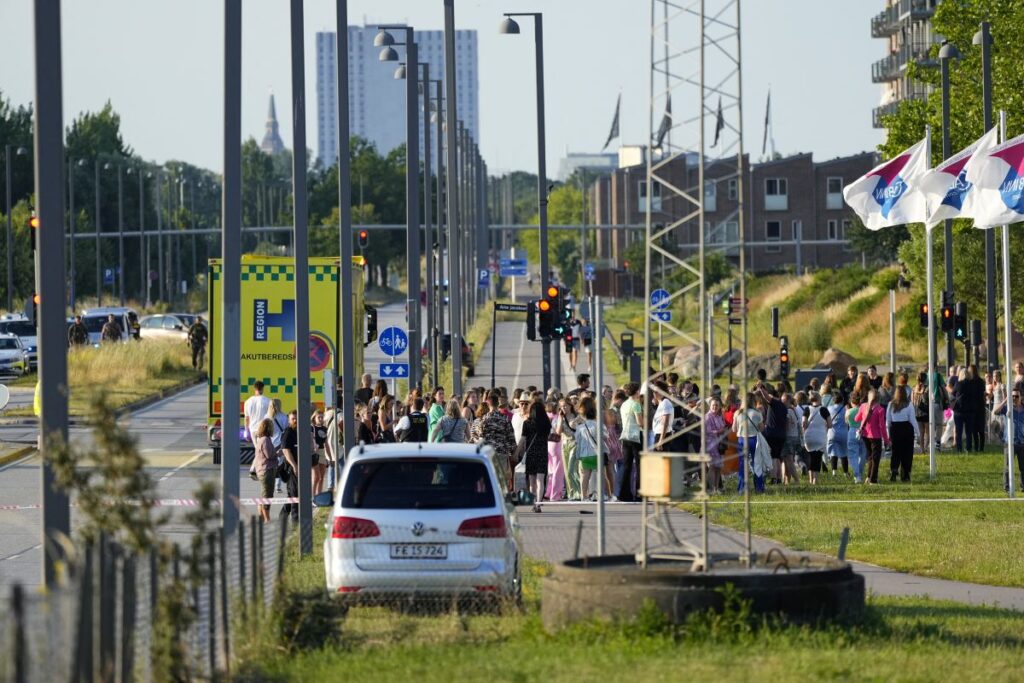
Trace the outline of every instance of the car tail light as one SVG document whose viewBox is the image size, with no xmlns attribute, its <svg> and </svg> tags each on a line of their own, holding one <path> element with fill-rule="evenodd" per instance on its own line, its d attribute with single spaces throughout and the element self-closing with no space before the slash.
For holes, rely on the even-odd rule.
<svg viewBox="0 0 1024 683">
<path fill-rule="evenodd" d="M 334 520 L 332 532 L 332 538 L 341 539 L 353 539 L 379 536 L 380 532 L 378 527 L 373 521 L 359 518 L 343 516 L 336 516 Z"/>
<path fill-rule="evenodd" d="M 507 531 L 504 516 L 500 515 L 489 516 L 467 519 L 460 524 L 457 533 L 459 536 L 463 536 L 479 538 L 502 538 L 507 535 Z"/>
<path fill-rule="evenodd" d="M 358 586 L 342 586 L 337 589 L 337 593 L 356 593 L 360 591 L 362 587 Z"/>
</svg>

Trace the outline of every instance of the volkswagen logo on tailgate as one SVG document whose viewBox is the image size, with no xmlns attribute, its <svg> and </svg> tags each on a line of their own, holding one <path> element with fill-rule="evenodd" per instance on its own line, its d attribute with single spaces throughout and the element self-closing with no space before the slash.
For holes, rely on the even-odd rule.
<svg viewBox="0 0 1024 683">
<path fill-rule="evenodd" d="M 413 535 L 418 537 L 423 535 L 425 531 L 425 525 L 421 522 L 417 522 L 412 525 L 411 530 Z"/>
</svg>

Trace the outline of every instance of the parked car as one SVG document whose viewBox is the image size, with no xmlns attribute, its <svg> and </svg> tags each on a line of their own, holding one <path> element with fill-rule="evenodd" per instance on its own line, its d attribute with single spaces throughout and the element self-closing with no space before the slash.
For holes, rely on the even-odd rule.
<svg viewBox="0 0 1024 683">
<path fill-rule="evenodd" d="M 490 446 L 404 443 L 355 447 L 349 454 L 340 481 L 340 497 L 335 501 L 323 549 L 328 592 L 347 602 L 394 603 L 429 601 L 448 606 L 454 601 L 519 601 L 521 593 L 520 554 L 515 517 L 503 480 L 497 475 Z"/>
<path fill-rule="evenodd" d="M 467 375 L 471 377 L 475 376 L 475 364 L 471 347 L 463 337 L 461 341 L 462 352 L 461 353 L 461 362 L 463 367 L 467 369 Z M 441 362 L 446 361 L 451 354 L 451 333 L 446 333 L 439 337 L 440 341 L 439 349 Z M 425 359 L 428 355 L 429 350 L 426 338 L 424 340 L 420 355 Z"/>
<path fill-rule="evenodd" d="M 183 341 L 187 339 L 190 322 L 186 324 L 180 316 L 172 314 L 157 314 L 142 317 L 140 321 L 141 333 L 144 338 L 169 338 Z"/>
<path fill-rule="evenodd" d="M 0 334 L 0 374 L 21 376 L 27 372 L 29 367 L 28 355 L 19 338 L 12 334 Z"/>
<path fill-rule="evenodd" d="M 26 316 L 19 314 L 8 314 L 0 317 L 0 334 L 12 334 L 18 337 L 28 356 L 29 368 L 34 371 L 37 367 L 38 353 L 38 347 L 37 330 L 34 324 L 30 322 Z"/>
<path fill-rule="evenodd" d="M 138 318 L 136 313 L 133 309 L 122 307 L 103 307 L 87 310 L 83 313 L 82 318 L 89 335 L 89 343 L 93 345 L 99 345 L 101 340 L 101 334 L 103 326 L 107 321 L 108 315 L 113 315 L 121 327 L 122 333 L 122 341 L 129 341 L 132 337 L 139 338 L 136 329 Z"/>
</svg>

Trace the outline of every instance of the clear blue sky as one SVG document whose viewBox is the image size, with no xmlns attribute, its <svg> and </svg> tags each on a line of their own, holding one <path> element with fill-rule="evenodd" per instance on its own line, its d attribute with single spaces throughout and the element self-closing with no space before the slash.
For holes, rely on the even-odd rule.
<svg viewBox="0 0 1024 683">
<path fill-rule="evenodd" d="M 553 176 L 565 151 L 599 151 L 607 134 L 618 93 L 622 92 L 621 142 L 641 145 L 646 137 L 649 42 L 649 1 L 641 0 L 456 0 L 456 26 L 479 31 L 481 147 L 491 170 L 536 170 L 532 33 L 503 37 L 496 29 L 504 11 L 544 11 L 549 174 Z M 219 171 L 221 165 L 222 3 L 214 0 L 65 0 L 63 8 L 65 121 L 110 99 L 122 118 L 125 139 L 138 153 L 151 160 L 181 159 Z M 871 128 L 871 110 L 879 101 L 879 88 L 870 82 L 870 63 L 882 56 L 883 41 L 870 38 L 870 17 L 881 9 L 882 0 L 743 0 L 745 145 L 755 159 L 760 151 L 765 96 L 771 84 L 775 141 L 779 152 L 812 152 L 820 159 L 871 149 L 881 141 L 881 132 Z M 291 147 L 288 23 L 288 0 L 244 0 L 243 134 L 261 137 L 269 87 L 276 93 L 282 136 Z M 0 90 L 17 104 L 31 101 L 33 80 L 31 0 L 1 0 Z M 443 29 L 442 0 L 349 0 L 349 24 L 405 22 L 422 29 Z M 314 33 L 335 27 L 333 1 L 306 2 L 308 142 L 315 148 L 315 86 Z"/>
</svg>

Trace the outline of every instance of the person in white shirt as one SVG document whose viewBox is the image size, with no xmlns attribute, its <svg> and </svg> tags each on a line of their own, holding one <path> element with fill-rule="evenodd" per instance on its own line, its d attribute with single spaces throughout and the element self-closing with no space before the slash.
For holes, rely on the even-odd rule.
<svg viewBox="0 0 1024 683">
<path fill-rule="evenodd" d="M 661 398 L 653 415 L 651 441 L 650 446 L 656 451 L 673 450 L 661 445 L 671 434 L 674 415 L 674 404 L 667 398 L 668 386 L 661 380 L 656 380 L 654 384 Z"/>
<path fill-rule="evenodd" d="M 915 411 L 909 400 L 908 391 L 906 385 L 897 385 L 893 399 L 886 408 L 886 428 L 890 438 L 891 446 L 890 481 L 895 481 L 899 474 L 901 481 L 909 482 L 913 461 L 914 444 L 920 439 L 920 433 Z"/>
<path fill-rule="evenodd" d="M 254 394 L 247 399 L 244 404 L 244 414 L 246 431 L 248 435 L 254 434 L 257 427 L 262 421 L 268 417 L 271 407 L 271 400 L 263 395 L 264 385 L 262 381 L 257 380 L 253 385 Z"/>
<path fill-rule="evenodd" d="M 511 418 L 511 424 L 513 428 L 515 442 L 518 444 L 522 436 L 523 425 L 528 416 L 530 402 L 528 396 L 524 395 L 519 398 L 518 408 L 513 414 Z"/>
</svg>

